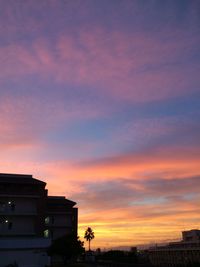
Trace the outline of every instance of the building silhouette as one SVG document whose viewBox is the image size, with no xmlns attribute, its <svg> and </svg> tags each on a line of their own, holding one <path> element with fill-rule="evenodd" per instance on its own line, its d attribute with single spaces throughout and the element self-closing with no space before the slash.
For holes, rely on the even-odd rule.
<svg viewBox="0 0 200 267">
<path fill-rule="evenodd" d="M 184 267 L 189 266 L 193 264 L 198 264 L 199 267 L 200 265 L 200 230 L 196 229 L 192 229 L 192 230 L 182 232 L 182 240 L 179 242 L 172 242 L 167 245 L 163 246 L 156 246 L 149 249 L 148 252 L 150 260 L 153 266 L 158 267 L 176 267 L 180 266 Z"/>
<path fill-rule="evenodd" d="M 48 191 L 46 188 L 46 183 L 40 180 L 33 178 L 32 175 L 12 174 L 2 174 L 0 176 L 0 267 L 16 262 L 19 267 L 32 266 L 42 267 L 48 264 L 49 259 L 46 253 L 46 248 L 50 246 L 52 240 L 64 235 L 67 234 L 73 233 L 77 236 L 77 225 L 78 211 L 76 207 L 74 207 L 76 203 L 63 197 L 57 196 L 48 196 Z"/>
</svg>

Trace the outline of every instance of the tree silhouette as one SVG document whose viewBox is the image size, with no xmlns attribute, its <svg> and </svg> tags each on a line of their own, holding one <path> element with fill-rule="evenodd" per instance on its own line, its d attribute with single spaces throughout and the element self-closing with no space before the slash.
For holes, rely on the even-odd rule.
<svg viewBox="0 0 200 267">
<path fill-rule="evenodd" d="M 95 235 L 94 237 L 94 233 L 91 227 L 88 227 L 85 232 L 84 238 L 89 242 L 89 252 L 90 250 L 90 243 L 93 238 L 94 240 Z"/>
<path fill-rule="evenodd" d="M 76 236 L 71 234 L 69 235 L 65 235 L 53 241 L 51 245 L 48 249 L 47 252 L 49 256 L 58 255 L 61 257 L 62 257 L 64 265 L 65 263 L 66 265 L 68 261 L 74 258 L 74 260 L 78 256 L 84 253 L 85 250 L 83 246 L 85 244 Z"/>
</svg>

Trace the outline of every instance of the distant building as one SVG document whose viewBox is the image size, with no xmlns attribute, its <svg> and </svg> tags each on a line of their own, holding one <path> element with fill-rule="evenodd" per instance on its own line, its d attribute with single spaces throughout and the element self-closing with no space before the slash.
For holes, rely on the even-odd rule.
<svg viewBox="0 0 200 267">
<path fill-rule="evenodd" d="M 163 246 L 158 246 L 151 248 L 148 250 L 150 261 L 151 262 L 153 266 L 160 267 L 169 267 L 188 266 L 191 264 L 200 264 L 200 230 L 194 229 L 193 230 L 187 231 L 183 231 L 182 234 L 183 239 L 179 242 L 172 242 L 167 245 Z"/>
<path fill-rule="evenodd" d="M 77 234 L 77 208 L 74 207 L 76 203 L 63 197 L 54 197 L 48 196 L 48 191 L 45 189 L 46 183 L 32 177 L 32 175 L 10 174 L 0 174 L 0 267 L 16 262 L 19 267 L 43 267 L 49 263 L 49 260 L 46 253 L 46 248 L 50 245 L 52 240 L 66 234 L 73 233 Z"/>
<path fill-rule="evenodd" d="M 192 229 L 194 230 L 184 231 L 182 233 L 183 242 L 196 242 L 200 241 L 200 230 L 196 229 Z"/>
</svg>

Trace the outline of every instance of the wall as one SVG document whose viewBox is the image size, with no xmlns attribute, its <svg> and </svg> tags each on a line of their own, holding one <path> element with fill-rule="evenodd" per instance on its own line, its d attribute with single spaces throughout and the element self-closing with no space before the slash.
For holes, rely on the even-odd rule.
<svg viewBox="0 0 200 267">
<path fill-rule="evenodd" d="M 34 225 L 35 224 L 34 217 L 36 216 L 10 216 L 3 218 L 3 220 L 0 224 L 0 234 L 3 235 L 31 235 L 35 234 Z M 10 224 L 11 222 L 11 226 Z"/>
<path fill-rule="evenodd" d="M 5 267 L 6 265 L 14 263 L 16 261 L 19 267 L 44 267 L 44 266 L 49 264 L 49 258 L 45 252 L 40 250 L 20 250 L 22 251 L 16 250 L 12 250 L 14 251 L 0 251 L 0 267 Z"/>
<path fill-rule="evenodd" d="M 0 212 L 0 213 L 9 214 L 36 214 L 37 210 L 37 206 L 36 205 L 37 203 L 35 198 L 28 198 L 10 197 L 1 197 Z M 2 204 L 3 203 L 5 204 Z"/>
</svg>

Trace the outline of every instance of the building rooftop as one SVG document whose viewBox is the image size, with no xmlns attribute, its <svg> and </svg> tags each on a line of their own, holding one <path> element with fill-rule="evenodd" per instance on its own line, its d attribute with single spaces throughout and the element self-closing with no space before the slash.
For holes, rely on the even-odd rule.
<svg viewBox="0 0 200 267">
<path fill-rule="evenodd" d="M 46 185 L 46 183 L 40 180 L 33 178 L 32 175 L 22 174 L 16 174 L 4 173 L 0 173 L 0 183 L 14 183 L 37 184 L 42 184 Z"/>
<path fill-rule="evenodd" d="M 48 196 L 48 203 L 54 203 L 65 204 L 69 204 L 67 205 L 73 206 L 77 204 L 77 203 L 68 199 L 67 199 L 63 196 Z"/>
</svg>

